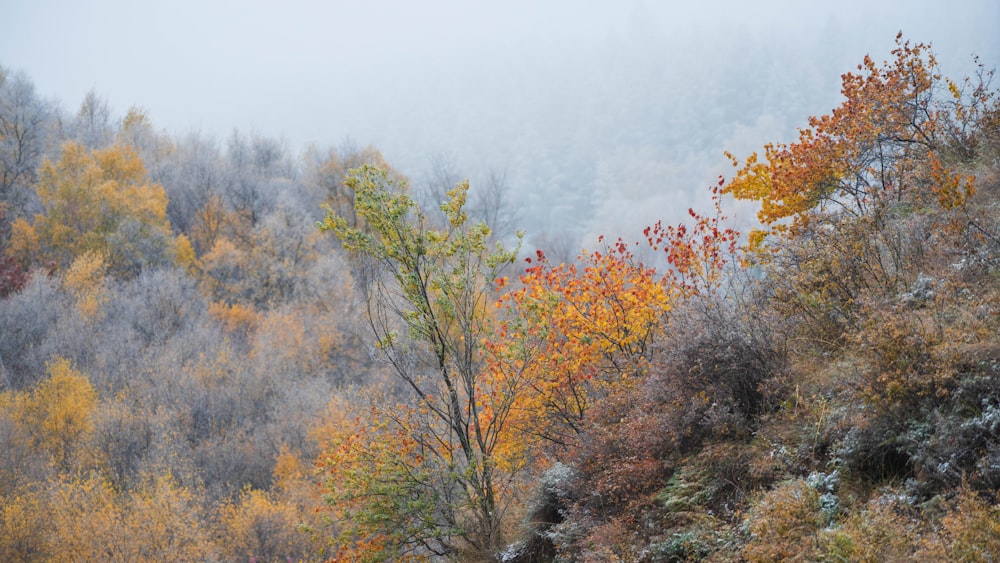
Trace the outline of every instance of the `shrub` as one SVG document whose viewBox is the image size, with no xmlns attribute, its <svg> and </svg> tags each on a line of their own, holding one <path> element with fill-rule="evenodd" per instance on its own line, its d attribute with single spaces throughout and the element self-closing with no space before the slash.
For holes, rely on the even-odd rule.
<svg viewBox="0 0 1000 563">
<path fill-rule="evenodd" d="M 993 561 L 1000 552 L 1000 505 L 991 506 L 968 488 L 963 486 L 953 500 L 948 503 L 945 515 L 941 518 L 941 529 L 931 537 L 917 553 L 916 558 L 923 560 L 978 561 Z"/>
<path fill-rule="evenodd" d="M 911 558 L 919 540 L 921 530 L 917 511 L 907 504 L 901 496 L 890 491 L 886 491 L 869 501 L 863 510 L 851 514 L 836 528 L 824 535 L 822 551 L 824 560 L 870 562 L 897 561 Z"/>
<path fill-rule="evenodd" d="M 803 479 L 796 479 L 782 484 L 765 494 L 751 511 L 747 528 L 750 534 L 750 539 L 741 553 L 748 561 L 814 560 L 819 546 L 818 533 L 827 520 L 821 510 L 820 493 Z"/>
</svg>

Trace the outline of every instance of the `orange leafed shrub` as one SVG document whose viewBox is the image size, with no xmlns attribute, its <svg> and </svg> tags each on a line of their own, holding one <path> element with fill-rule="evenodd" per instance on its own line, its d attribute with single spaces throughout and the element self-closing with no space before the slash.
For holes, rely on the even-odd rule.
<svg viewBox="0 0 1000 563">
<path fill-rule="evenodd" d="M 949 505 L 947 512 L 941 520 L 940 530 L 928 540 L 917 554 L 915 558 L 925 560 L 978 561 L 993 561 L 1000 552 L 1000 505 L 991 506 L 970 489 L 962 487 Z"/>
</svg>

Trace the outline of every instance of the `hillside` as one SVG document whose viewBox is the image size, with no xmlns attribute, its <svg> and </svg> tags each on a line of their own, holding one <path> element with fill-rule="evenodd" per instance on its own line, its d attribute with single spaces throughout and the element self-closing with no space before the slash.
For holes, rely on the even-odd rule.
<svg viewBox="0 0 1000 563">
<path fill-rule="evenodd" d="M 223 145 L 195 136 L 178 139 L 156 131 L 148 114 L 134 108 L 118 121 L 94 94 L 71 116 L 37 97 L 27 76 L 0 70 L 0 447 L 0 560 L 285 561 L 567 561 L 984 560 L 1000 552 L 1000 104 L 989 67 L 963 81 L 946 79 L 928 46 L 899 39 L 884 63 L 868 58 L 842 77 L 842 103 L 827 114 L 804 119 L 797 141 L 764 145 L 760 155 L 732 156 L 733 173 L 709 189 L 714 208 L 690 211 L 686 224 L 652 224 L 638 243 L 609 235 L 568 262 L 562 248 L 525 248 L 500 176 L 484 187 L 443 176 L 415 187 L 373 148 L 311 149 L 294 159 L 275 140 L 235 133 Z M 736 233 L 725 215 L 736 199 L 759 210 L 755 230 Z"/>
</svg>

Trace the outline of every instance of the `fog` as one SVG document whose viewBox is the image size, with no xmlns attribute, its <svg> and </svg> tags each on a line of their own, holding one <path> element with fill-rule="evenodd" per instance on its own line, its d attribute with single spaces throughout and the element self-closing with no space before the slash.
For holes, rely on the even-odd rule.
<svg viewBox="0 0 1000 563">
<path fill-rule="evenodd" d="M 234 129 L 281 139 L 293 155 L 309 146 L 334 147 L 346 141 L 377 146 L 393 164 L 418 184 L 430 175 L 433 163 L 444 163 L 476 184 L 492 172 L 504 172 L 522 223 L 532 234 L 566 232 L 585 244 L 600 233 L 635 239 L 641 227 L 658 219 L 680 220 L 688 206 L 705 206 L 708 186 L 730 170 L 722 151 L 744 154 L 770 141 L 791 140 L 810 114 L 827 113 L 839 102 L 839 78 L 870 52 L 877 60 L 888 58 L 897 31 L 914 42 L 931 42 L 947 75 L 958 78 L 972 71 L 971 54 L 977 52 L 988 66 L 1000 61 L 1000 4 L 992 0 L 939 2 L 915 1 L 805 3 L 801 2 L 546 2 L 374 1 L 209 2 L 190 0 L 144 4 L 116 0 L 83 1 L 8 2 L 0 26 L 0 64 L 28 74 L 39 93 L 72 111 L 92 88 L 121 116 L 131 105 L 146 108 L 156 127 L 180 136 L 194 132 L 224 140 Z M 750 209 L 734 209 L 739 222 L 753 214 Z"/>
</svg>

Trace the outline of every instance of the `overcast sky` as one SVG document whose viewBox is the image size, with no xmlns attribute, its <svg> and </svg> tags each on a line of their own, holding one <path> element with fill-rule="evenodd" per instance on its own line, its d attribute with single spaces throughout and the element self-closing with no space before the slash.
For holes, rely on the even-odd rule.
<svg viewBox="0 0 1000 563">
<path fill-rule="evenodd" d="M 722 150 L 748 151 L 804 125 L 806 116 L 788 112 L 826 113 L 838 102 L 839 77 L 870 52 L 878 61 L 888 57 L 897 30 L 915 41 L 931 41 L 948 75 L 966 74 L 973 51 L 991 66 L 1000 62 L 1000 2 L 989 0 L 782 2 L 526 1 L 263 1 L 6 0 L 0 20 L 0 65 L 28 73 L 40 95 L 74 110 L 90 88 L 106 99 L 118 116 L 133 105 L 147 109 L 156 127 L 180 136 L 194 131 L 223 140 L 235 129 L 283 139 L 294 154 L 311 143 L 333 147 L 348 137 L 361 144 L 375 143 L 403 171 L 418 178 L 436 155 L 447 155 L 464 175 L 475 176 L 489 169 L 506 169 L 516 192 L 558 215 L 581 213 L 585 231 L 619 227 L 628 208 L 647 207 L 643 221 L 662 214 L 654 207 L 686 208 L 686 195 L 717 174 Z M 545 200 L 561 194 L 568 200 L 608 197 L 608 205 L 558 204 Z M 540 211 L 532 219 L 548 220 Z"/>
</svg>

